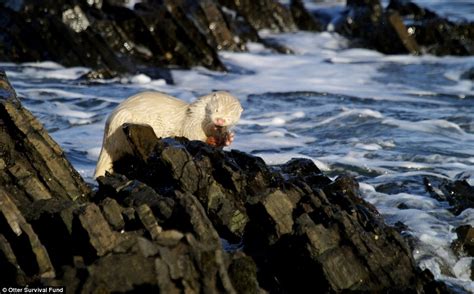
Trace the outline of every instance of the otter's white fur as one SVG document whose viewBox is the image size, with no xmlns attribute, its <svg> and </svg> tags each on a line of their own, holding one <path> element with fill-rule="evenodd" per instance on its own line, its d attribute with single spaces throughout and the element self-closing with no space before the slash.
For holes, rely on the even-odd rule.
<svg viewBox="0 0 474 294">
<path fill-rule="evenodd" d="M 207 139 L 212 137 L 217 127 L 231 127 L 237 123 L 243 110 L 238 100 L 227 92 L 219 91 L 199 98 L 194 102 L 190 104 L 171 96 L 157 92 L 145 92 L 137 94 L 128 98 L 118 105 L 108 118 L 106 122 L 102 147 L 97 164 L 94 178 L 104 175 L 106 171 L 113 172 L 113 162 L 126 154 L 132 153 L 121 127 L 124 123 L 128 123 L 148 125 L 152 127 L 157 137 L 167 137 L 182 136 L 192 140 L 200 140 L 206 142 Z M 229 132 L 225 145 L 231 144 L 233 138 L 233 134 Z"/>
</svg>

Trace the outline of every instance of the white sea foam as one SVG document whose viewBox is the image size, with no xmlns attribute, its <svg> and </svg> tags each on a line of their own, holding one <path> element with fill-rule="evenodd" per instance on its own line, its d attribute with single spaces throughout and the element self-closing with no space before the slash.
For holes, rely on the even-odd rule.
<svg viewBox="0 0 474 294">
<path fill-rule="evenodd" d="M 382 121 L 382 123 L 391 125 L 396 126 L 400 128 L 412 131 L 424 132 L 429 133 L 439 133 L 441 132 L 445 135 L 450 137 L 453 136 L 460 138 L 464 138 L 468 137 L 470 139 L 474 138 L 474 135 L 468 134 L 457 124 L 446 120 L 434 119 L 430 120 L 414 121 L 406 121 L 390 118 Z"/>
<path fill-rule="evenodd" d="M 453 272 L 457 278 L 458 278 L 465 281 L 471 281 L 471 269 L 472 263 L 474 259 L 471 257 L 464 257 L 459 259 L 453 267 Z"/>
<path fill-rule="evenodd" d="M 382 146 L 381 146 L 377 144 L 366 144 L 358 143 L 354 146 L 357 148 L 369 151 L 374 151 L 382 149 Z"/>
<path fill-rule="evenodd" d="M 266 133 L 261 134 L 237 135 L 233 144 L 232 147 L 238 149 L 249 152 L 253 150 L 271 150 L 274 152 L 282 148 L 300 147 L 306 144 L 315 140 L 313 137 L 303 136 L 295 136 L 288 132 L 275 134 L 275 131 L 271 131 Z"/>
<path fill-rule="evenodd" d="M 82 67 L 64 68 L 50 69 L 52 68 L 41 68 L 40 64 L 35 67 L 25 67 L 22 72 L 27 76 L 38 79 L 50 78 L 53 79 L 74 80 L 87 73 L 90 69 Z"/>
<path fill-rule="evenodd" d="M 228 52 L 220 52 L 221 59 L 231 67 L 235 66 L 244 70 L 248 74 L 228 73 L 216 73 L 199 67 L 193 71 L 173 70 L 173 77 L 178 86 L 203 92 L 207 92 L 213 89 L 224 89 L 243 96 L 252 93 L 305 91 L 328 92 L 378 100 L 415 101 L 445 105 L 444 101 L 424 98 L 427 92 L 406 85 L 402 87 L 396 84 L 390 85 L 377 83 L 374 79 L 380 75 L 378 69 L 382 66 L 396 62 L 400 64 L 416 64 L 430 62 L 437 63 L 442 62 L 460 64 L 463 60 L 451 57 L 443 57 L 387 56 L 367 49 L 344 49 L 346 45 L 341 37 L 335 34 L 326 33 L 320 34 L 309 33 L 273 34 L 266 32 L 266 36 L 274 38 L 297 52 L 297 55 L 284 55 L 255 52 L 242 53 Z M 464 81 L 457 80 L 460 87 L 466 88 Z M 474 95 L 474 89 L 463 93 L 465 95 Z M 453 90 L 454 85 L 446 91 Z M 292 77 L 290 82 L 287 77 Z"/>
<path fill-rule="evenodd" d="M 30 99 L 41 100 L 45 100 L 61 98 L 67 98 L 71 99 L 76 98 L 86 99 L 97 98 L 89 94 L 83 94 L 77 91 L 67 91 L 63 89 L 51 88 L 42 87 L 40 88 L 29 88 L 25 89 L 17 90 L 17 93 Z"/>
<path fill-rule="evenodd" d="M 130 80 L 131 83 L 138 84 L 146 84 L 151 82 L 153 80 L 150 77 L 144 74 L 140 74 L 133 76 Z"/>
<path fill-rule="evenodd" d="M 32 67 L 43 69 L 61 69 L 59 70 L 65 69 L 65 67 L 55 62 L 49 61 L 44 61 L 40 62 L 27 62 L 22 64 L 23 66 Z"/>
<path fill-rule="evenodd" d="M 342 110 L 342 112 L 334 116 L 328 118 L 315 124 L 314 126 L 320 126 L 331 123 L 335 121 L 338 121 L 345 117 L 351 116 L 366 117 L 378 118 L 379 119 L 383 117 L 383 116 L 380 112 L 371 110 L 369 109 L 348 109 L 344 107 Z"/>
</svg>

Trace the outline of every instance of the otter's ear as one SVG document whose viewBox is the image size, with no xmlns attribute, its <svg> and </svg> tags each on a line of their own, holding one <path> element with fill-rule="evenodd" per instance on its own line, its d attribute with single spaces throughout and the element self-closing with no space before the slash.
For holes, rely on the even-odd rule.
<svg viewBox="0 0 474 294">
<path fill-rule="evenodd" d="M 215 92 L 211 94 L 211 99 L 209 99 L 213 102 L 217 102 L 218 100 L 218 94 L 219 93 Z"/>
</svg>

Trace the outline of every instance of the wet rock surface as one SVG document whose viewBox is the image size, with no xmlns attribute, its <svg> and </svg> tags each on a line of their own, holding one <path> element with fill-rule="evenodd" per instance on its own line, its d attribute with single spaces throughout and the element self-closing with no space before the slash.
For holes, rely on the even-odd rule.
<svg viewBox="0 0 474 294">
<path fill-rule="evenodd" d="M 455 251 L 458 255 L 464 256 L 465 255 L 469 256 L 474 257 L 474 228 L 470 225 L 463 225 L 457 228 L 456 227 L 457 240 L 453 242 L 452 246 Z"/>
<path fill-rule="evenodd" d="M 292 0 L 290 3 L 290 7 L 292 15 L 297 26 L 299 30 L 314 31 L 323 31 L 325 26 L 321 20 L 312 15 L 309 11 L 305 9 L 304 4 L 302 0 Z"/>
<path fill-rule="evenodd" d="M 446 201 L 452 206 L 448 209 L 456 215 L 458 215 L 468 208 L 474 208 L 474 187 L 468 183 L 466 177 L 465 179 L 461 173 L 455 180 L 443 180 L 439 181 L 435 179 L 426 178 L 424 179 L 425 187 L 432 197 L 440 201 Z"/>
<path fill-rule="evenodd" d="M 0 173 L 0 247 L 1 285 L 66 286 L 68 293 L 82 292 L 91 293 L 103 292 L 152 291 L 166 293 L 198 292 L 219 293 L 260 293 L 260 288 L 256 280 L 256 264 L 242 252 L 224 252 L 220 238 L 203 207 L 194 195 L 178 190 L 174 191 L 174 198 L 164 197 L 145 184 L 117 175 L 102 179 L 100 191 L 94 195 L 64 157 L 60 149 L 31 114 L 23 108 L 6 78 L 2 72 L 0 97 L 2 162 Z"/>
<path fill-rule="evenodd" d="M 391 54 L 402 54 L 406 53 L 417 54 L 421 54 L 420 49 L 416 41 L 410 33 L 404 23 L 400 13 L 392 9 L 384 9 L 379 0 L 353 0 L 347 2 L 347 7 L 342 16 L 335 24 L 336 31 L 341 34 L 348 37 L 352 40 L 353 46 L 363 47 L 377 50 L 384 53 Z"/>
<path fill-rule="evenodd" d="M 83 200 L 87 199 L 91 191 L 77 172 L 65 157 L 64 153 L 57 143 L 53 141 L 40 122 L 27 110 L 21 104 L 9 82 L 4 72 L 0 71 L 0 188 L 3 193 L 16 196 L 11 200 L 20 208 L 25 207 L 36 201 L 56 198 L 60 199 Z"/>
<path fill-rule="evenodd" d="M 249 22 L 255 30 L 266 29 L 270 29 L 277 32 L 295 31 L 297 27 L 291 13 L 288 8 L 276 1 L 270 0 L 218 0 L 222 5 L 235 11 Z"/>
<path fill-rule="evenodd" d="M 474 227 L 470 225 L 461 225 L 455 229 L 456 234 L 458 239 L 452 242 L 451 247 L 454 250 L 455 254 L 462 258 L 465 257 L 474 257 Z M 474 261 L 471 260 L 469 267 L 471 271 L 470 277 L 472 281 L 474 278 Z"/>
<path fill-rule="evenodd" d="M 427 53 L 437 55 L 472 55 L 474 51 L 474 22 L 453 22 L 436 14 L 436 13 L 407 0 L 391 0 L 385 9 L 380 0 L 347 0 L 346 8 L 333 22 L 335 31 L 349 38 L 353 46 L 374 49 L 387 54 L 422 54 Z M 317 11 L 312 14 L 318 16 Z"/>
<path fill-rule="evenodd" d="M 0 2 L 0 41 L 0 60 L 16 62 L 51 60 L 67 66 L 86 66 L 96 70 L 85 78 L 110 78 L 122 73 L 132 73 L 143 72 L 143 67 L 152 68 L 161 68 L 173 65 L 182 67 L 203 66 L 216 70 L 226 70 L 216 53 L 220 50 L 243 51 L 247 41 L 260 41 L 271 47 L 279 48 L 260 39 L 256 30 L 266 28 L 278 31 L 287 31 L 296 29 L 289 10 L 277 2 L 270 0 L 258 2 L 258 10 L 254 9 L 254 2 L 205 0 L 195 1 L 142 1 L 133 7 L 126 7 L 127 3 L 119 1 L 80 1 L 70 0 L 37 2 L 33 0 L 26 0 L 17 3 L 13 1 Z M 153 78 L 163 78 L 169 81 L 169 75 L 163 70 L 148 70 L 147 73 Z"/>
<path fill-rule="evenodd" d="M 425 188 L 432 197 L 440 201 L 445 201 L 449 203 L 450 207 L 449 209 L 453 214 L 458 215 L 464 212 L 465 210 L 474 208 L 474 187 L 469 184 L 467 180 L 470 175 L 465 174 L 461 174 L 456 176 L 454 180 L 448 180 L 446 179 L 440 180 L 429 178 L 424 179 Z M 462 225 L 453 229 L 458 238 L 451 243 L 451 247 L 456 255 L 460 257 L 468 256 L 473 257 L 474 255 L 474 228 L 470 224 Z M 474 263 L 471 261 L 471 279 L 474 278 L 473 272 L 474 268 Z"/>
<path fill-rule="evenodd" d="M 281 166 L 269 167 L 259 158 L 237 151 L 224 151 L 210 147 L 201 142 L 177 138 L 157 139 L 151 129 L 145 126 L 125 125 L 123 129 L 135 153 L 114 163 L 116 173 L 98 178 L 99 188 L 93 195 L 61 155 L 35 159 L 30 156 L 57 148 L 52 140 L 19 150 L 24 157 L 43 162 L 45 167 L 59 160 L 64 166 L 56 166 L 55 175 L 62 175 L 61 179 L 51 178 L 51 182 L 60 181 L 64 186 L 54 185 L 42 190 L 30 185 L 31 181 L 16 177 L 2 178 L 0 190 L 0 246 L 1 284 L 66 286 L 68 292 L 104 292 L 153 291 L 167 293 L 197 292 L 220 293 L 261 293 L 262 289 L 271 293 L 291 293 L 315 290 L 328 292 L 349 290 L 372 291 L 409 291 L 427 293 L 448 291 L 444 284 L 434 281 L 431 273 L 418 271 L 405 242 L 396 230 L 385 225 L 375 209 L 360 198 L 356 180 L 346 176 L 331 181 L 308 159 L 295 159 Z M 37 122 L 30 114 L 26 119 L 10 120 L 12 109 L 16 111 L 22 107 L 3 74 L 1 86 L 2 113 L 9 113 L 8 120 L 2 114 L 3 134 L 0 141 L 7 151 L 16 150 L 16 146 L 7 146 L 11 128 L 28 129 L 18 146 L 28 146 L 28 140 L 37 139 Z M 49 191 L 49 197 L 34 197 L 20 192 L 25 189 L 31 192 Z M 42 169 L 34 172 L 40 180 L 49 175 L 48 170 Z M 8 173 L 9 161 L 2 165 L 2 174 Z M 68 191 L 64 189 L 71 179 L 76 181 Z M 76 196 L 78 188 L 87 195 Z"/>
<path fill-rule="evenodd" d="M 363 291 L 408 290 L 423 292 L 436 288 L 447 291 L 444 285 L 433 281 L 429 274 L 419 272 L 415 267 L 409 248 L 396 230 L 385 225 L 374 207 L 361 199 L 358 190 L 358 183 L 350 177 L 340 177 L 333 181 L 322 174 L 312 161 L 304 159 L 295 159 L 283 165 L 271 168 L 265 165 L 260 158 L 236 151 L 227 151 L 218 150 L 198 141 L 188 141 L 182 138 L 157 140 L 148 127 L 128 125 L 123 128 L 136 153 L 132 156 L 123 158 L 114 164 L 115 174 L 99 178 L 100 186 L 99 191 L 116 191 L 127 194 L 136 187 L 151 187 L 157 202 L 152 210 L 158 210 L 159 202 L 169 198 L 178 203 L 184 200 L 180 195 L 189 195 L 184 198 L 199 201 L 220 237 L 231 243 L 239 244 L 241 251 L 254 261 L 258 270 L 257 280 L 261 288 L 271 292 L 295 292 L 316 289 L 326 291 L 359 290 Z M 170 223 L 177 224 L 178 220 L 172 215 L 184 215 L 175 209 L 169 220 L 161 218 L 160 226 L 167 229 Z M 113 187 L 121 187 L 120 191 Z"/>
<path fill-rule="evenodd" d="M 326 13 L 308 11 L 301 0 L 293 0 L 286 6 L 275 0 L 244 1 L 220 0 L 141 1 L 132 7 L 128 6 L 127 1 L 78 1 L 74 0 L 46 1 L 25 0 L 21 1 L 4 1 L 0 3 L 0 61 L 20 62 L 52 60 L 67 66 L 84 66 L 92 68 L 92 72 L 84 77 L 88 79 L 111 78 L 124 73 L 144 73 L 155 79 L 162 78 L 172 83 L 168 68 L 174 66 L 185 67 L 202 66 L 215 70 L 227 70 L 218 55 L 218 50 L 245 51 L 247 41 L 258 42 L 281 53 L 293 53 L 289 49 L 269 39 L 261 39 L 257 30 L 266 29 L 276 32 L 292 32 L 298 29 L 314 31 L 333 30 L 349 38 L 353 46 L 370 48 L 389 54 L 409 53 L 414 54 L 428 53 L 439 55 L 469 55 L 474 53 L 474 23 L 454 23 L 409 1 L 401 0 L 392 0 L 387 8 L 383 8 L 379 0 L 351 0 L 335 19 Z"/>
</svg>

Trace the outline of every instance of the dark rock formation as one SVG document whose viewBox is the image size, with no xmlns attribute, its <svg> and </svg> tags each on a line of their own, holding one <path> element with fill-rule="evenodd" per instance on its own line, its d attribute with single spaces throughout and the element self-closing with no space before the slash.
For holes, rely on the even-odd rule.
<svg viewBox="0 0 474 294">
<path fill-rule="evenodd" d="M 470 55 L 474 54 L 474 23 L 470 22 L 463 22 L 455 23 L 446 19 L 427 9 L 421 7 L 410 1 L 404 0 L 391 0 L 388 9 L 394 9 L 407 19 L 407 27 L 409 31 L 413 36 L 418 44 L 423 48 L 424 53 L 428 53 L 436 55 Z"/>
<path fill-rule="evenodd" d="M 455 229 L 458 237 L 453 243 L 452 246 L 454 250 L 457 254 L 463 256 L 461 255 L 473 256 L 474 258 L 474 228 L 470 225 L 463 225 Z"/>
<path fill-rule="evenodd" d="M 308 10 L 306 10 L 302 1 L 303 0 L 292 0 L 290 4 L 291 13 L 297 26 L 299 30 L 314 31 L 323 31 L 324 27 L 323 23 L 317 18 L 312 15 Z"/>
<path fill-rule="evenodd" d="M 356 46 L 360 46 L 377 50 L 384 53 L 390 54 L 409 53 L 416 54 L 420 53 L 417 43 L 409 33 L 400 16 L 397 12 L 391 10 L 385 11 L 382 6 L 379 0 L 349 0 L 347 3 L 347 9 L 336 25 L 336 31 L 351 38 Z"/>
<path fill-rule="evenodd" d="M 98 70 L 85 78 L 109 78 L 121 73 L 131 73 L 144 72 L 144 68 L 158 68 L 172 66 L 190 67 L 200 65 L 216 70 L 226 70 L 217 54 L 218 50 L 229 50 L 238 51 L 245 50 L 245 41 L 259 41 L 278 50 L 282 49 L 259 39 L 257 29 L 269 28 L 278 31 L 288 31 L 296 29 L 289 10 L 274 0 L 259 1 L 257 7 L 254 2 L 230 1 L 220 1 L 230 6 L 224 8 L 222 3 L 213 0 L 143 1 L 136 5 L 133 10 L 126 7 L 119 1 L 78 1 L 74 0 L 46 1 L 25 0 L 17 3 L 10 1 L 0 3 L 0 60 L 16 62 L 50 60 L 58 62 L 66 66 L 86 66 Z M 150 70 L 146 72 L 154 78 L 164 78 L 169 82 L 169 75 L 158 70 Z"/>
<path fill-rule="evenodd" d="M 2 152 L 0 171 L 0 264 L 2 271 L 0 282 L 1 286 L 65 286 L 68 292 L 96 293 L 101 292 L 151 291 L 165 293 L 201 292 L 212 293 L 260 293 L 254 261 L 241 252 L 227 253 L 222 248 L 219 236 L 201 204 L 194 195 L 176 190 L 171 198 L 163 197 L 150 187 L 119 175 L 102 179 L 100 193 L 89 199 L 90 190 L 66 160 L 57 144 L 50 138 L 32 115 L 22 107 L 3 72 L 0 78 L 0 144 Z"/>
<path fill-rule="evenodd" d="M 466 209 L 470 208 L 474 208 L 474 189 L 466 180 L 462 178 L 451 181 L 447 180 L 437 181 L 434 179 L 425 178 L 424 181 L 426 190 L 429 192 L 432 197 L 438 200 L 443 201 L 447 201 L 451 206 L 449 210 L 455 214 L 458 215 Z"/>
<path fill-rule="evenodd" d="M 430 18 L 434 18 L 438 16 L 435 13 L 428 9 L 423 8 L 409 0 L 390 0 L 389 4 L 386 9 L 398 11 L 401 16 L 406 17 L 410 17 L 416 20 L 420 20 Z"/>
<path fill-rule="evenodd" d="M 415 291 L 419 293 L 447 291 L 445 285 L 435 281 L 430 273 L 417 270 L 407 245 L 396 230 L 386 226 L 374 207 L 359 198 L 357 181 L 348 177 L 341 177 L 333 181 L 323 175 L 313 162 L 305 159 L 297 159 L 271 169 L 259 158 L 237 151 L 225 152 L 200 142 L 177 138 L 158 140 L 148 126 L 124 125 L 124 131 L 135 153 L 114 163 L 117 173 L 99 178 L 99 190 L 89 198 L 90 191 L 31 114 L 23 109 L 3 74 L 0 82 L 2 146 L 0 197 L 0 285 L 26 285 L 66 286 L 68 292 L 111 292 L 148 291 L 168 293 L 196 292 L 219 293 L 261 293 L 262 289 L 275 293 L 318 291 L 328 292 L 349 290 L 370 291 Z M 221 237 L 231 244 L 226 252 L 221 244 Z"/>
<path fill-rule="evenodd" d="M 284 6 L 277 1 L 271 0 L 216 0 L 222 5 L 236 12 L 249 22 L 254 29 L 258 30 L 263 29 L 270 29 L 277 32 L 284 32 L 293 31 L 297 28 L 290 11 Z"/>
<path fill-rule="evenodd" d="M 110 71 L 136 73 L 139 65 L 158 67 L 173 64 L 184 66 L 202 65 L 215 69 L 224 69 L 215 51 L 200 32 L 196 33 L 196 26 L 182 27 L 182 21 L 186 16 L 174 15 L 163 5 L 155 6 L 142 4 L 135 12 L 124 7 L 106 4 L 97 6 L 80 2 L 63 0 L 59 3 L 43 3 L 39 5 L 32 1 L 26 1 L 20 11 L 14 11 L 4 7 L 0 9 L 3 30 L 2 35 L 3 47 L 0 53 L 0 59 L 18 62 L 44 60 L 53 60 L 67 66 L 81 65 Z"/>
<path fill-rule="evenodd" d="M 446 201 L 452 206 L 448 209 L 457 216 L 465 210 L 470 208 L 474 208 L 474 188 L 467 182 L 465 174 L 459 174 L 455 180 L 439 180 L 435 178 L 430 178 L 426 177 L 424 180 L 425 188 L 432 197 L 440 201 Z M 469 225 L 462 225 L 455 229 L 458 238 L 450 245 L 458 256 L 474 256 L 474 228 Z M 474 279 L 474 261 L 471 265 L 471 279 Z"/>
<path fill-rule="evenodd" d="M 462 225 L 455 229 L 457 234 L 457 238 L 451 245 L 452 248 L 457 255 L 461 257 L 467 256 L 474 257 L 474 228 L 470 225 Z M 471 261 L 470 270 L 471 268 L 471 280 L 474 280 L 474 261 Z"/>
<path fill-rule="evenodd" d="M 270 168 L 259 158 L 233 150 L 229 152 L 218 150 L 198 141 L 189 141 L 183 138 L 157 140 L 149 127 L 128 125 L 123 128 L 135 153 L 114 163 L 115 174 L 99 178 L 99 195 L 116 199 L 130 199 L 146 190 L 155 195 L 150 208 L 158 219 L 158 224 L 166 230 L 171 224 L 175 226 L 184 219 L 181 208 L 175 208 L 169 217 L 159 212 L 161 207 L 171 207 L 166 200 L 178 203 L 199 201 L 220 236 L 241 245 L 243 251 L 255 261 L 258 269 L 258 282 L 261 287 L 271 292 L 304 292 L 317 289 L 324 292 L 349 290 L 370 291 L 415 291 L 422 292 L 434 290 L 447 291 L 444 285 L 433 281 L 433 276 L 416 270 L 409 248 L 396 230 L 386 226 L 374 207 L 359 198 L 357 181 L 348 177 L 341 177 L 334 181 L 324 176 L 310 160 L 296 159 L 275 168 Z M 187 231 L 183 226 L 177 229 Z M 188 211 L 187 204 L 182 206 Z M 245 267 L 253 268 L 252 264 Z"/>
<path fill-rule="evenodd" d="M 149 205 L 145 203 L 127 205 L 122 202 L 113 204 L 116 209 L 109 209 L 114 200 L 107 198 L 100 204 L 90 203 L 83 205 L 67 200 L 60 202 L 56 199 L 42 200 L 34 205 L 35 213 L 26 214 L 26 219 L 18 212 L 8 196 L 0 193 L 0 198 L 3 204 L 0 220 L 0 263 L 9 275 L 0 277 L 1 284 L 18 285 L 34 284 L 67 286 L 67 290 L 73 292 L 79 291 L 90 292 L 105 291 L 105 293 L 146 290 L 167 293 L 198 292 L 203 291 L 215 293 L 236 293 L 232 283 L 241 284 L 245 283 L 241 279 L 246 276 L 255 277 L 256 271 L 253 261 L 238 262 L 246 257 L 223 252 L 217 234 L 198 201 L 193 195 L 177 193 L 174 208 L 177 215 L 169 220 L 182 227 L 181 231 L 162 228 L 154 214 L 153 197 L 148 197 Z M 231 266 L 241 273 L 242 277 L 234 275 L 230 278 L 228 270 Z M 248 285 L 254 292 L 258 292 L 258 283 Z"/>
<path fill-rule="evenodd" d="M 354 46 L 360 46 L 373 49 L 390 54 L 410 53 L 414 54 L 427 53 L 438 55 L 472 55 L 474 51 L 474 23 L 454 23 L 442 17 L 407 0 L 391 0 L 389 6 L 384 10 L 379 0 L 349 0 L 347 4 L 347 9 L 336 25 L 336 31 L 352 39 Z"/>
<path fill-rule="evenodd" d="M 0 72 L 0 189 L 4 195 L 16 195 L 12 200 L 20 209 L 29 205 L 36 201 L 55 198 L 59 199 L 86 200 L 91 192 L 89 188 L 67 160 L 61 148 L 52 139 L 37 119 L 28 111 L 24 109 L 8 81 L 4 72 Z"/>
<path fill-rule="evenodd" d="M 16 62 L 51 60 L 67 66 L 86 66 L 97 70 L 84 77 L 89 79 L 114 77 L 123 73 L 145 73 L 154 78 L 162 78 L 171 83 L 169 72 L 158 68 L 203 66 L 216 70 L 227 70 L 216 53 L 220 50 L 244 51 L 247 41 L 259 42 L 281 53 L 292 53 L 289 49 L 271 40 L 260 39 L 258 29 L 269 29 L 276 32 L 290 32 L 298 29 L 314 31 L 323 31 L 330 20 L 320 14 L 307 11 L 301 0 L 292 0 L 288 8 L 275 0 L 217 0 L 141 1 L 131 9 L 125 6 L 125 1 L 86 1 L 72 0 L 50 1 L 23 0 L 24 1 L 0 1 L 0 60 Z M 385 53 L 421 53 L 465 55 L 474 54 L 474 23 L 453 23 L 406 0 L 392 0 L 385 11 L 378 0 L 350 0 L 335 24 L 336 31 L 350 38 L 354 45 L 378 50 Z"/>
</svg>

